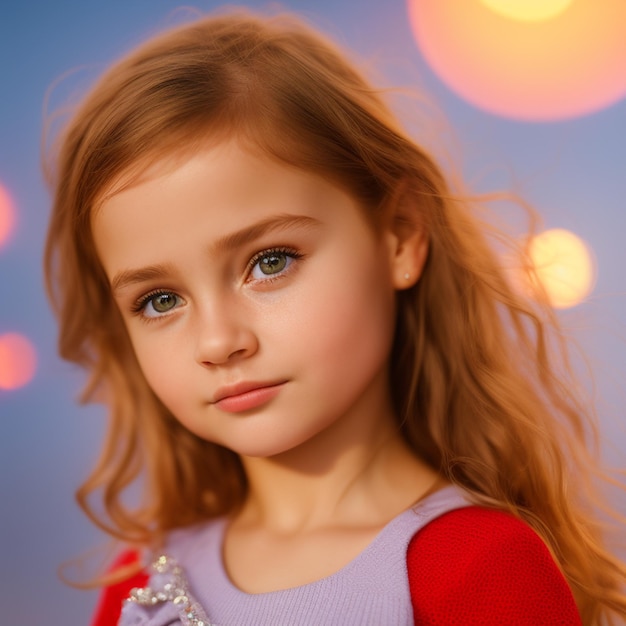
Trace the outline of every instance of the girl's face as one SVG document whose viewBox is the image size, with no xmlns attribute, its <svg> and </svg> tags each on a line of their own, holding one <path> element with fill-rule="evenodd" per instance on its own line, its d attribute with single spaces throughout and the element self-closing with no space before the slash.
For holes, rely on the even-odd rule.
<svg viewBox="0 0 626 626">
<path fill-rule="evenodd" d="M 134 185 L 106 198 L 91 220 L 96 247 L 146 379 L 161 400 L 181 423 L 198 435 L 247 456 L 272 456 L 300 446 L 343 420 L 357 419 L 362 422 L 393 418 L 386 373 L 394 329 L 396 275 L 404 275 L 394 252 L 396 240 L 389 231 L 375 232 L 350 194 L 324 179 L 252 154 L 231 141 L 197 154 L 184 162 L 162 161 Z"/>
</svg>

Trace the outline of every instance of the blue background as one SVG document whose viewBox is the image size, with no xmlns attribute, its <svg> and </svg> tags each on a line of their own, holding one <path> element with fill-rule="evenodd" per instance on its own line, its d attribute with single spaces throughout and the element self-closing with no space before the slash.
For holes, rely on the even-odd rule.
<svg viewBox="0 0 626 626">
<path fill-rule="evenodd" d="M 94 461 L 103 433 L 103 412 L 99 407 L 77 408 L 75 401 L 83 376 L 55 356 L 55 326 L 42 289 L 41 254 L 50 204 L 39 166 L 45 94 L 59 78 L 71 72 L 52 93 L 51 110 L 73 95 L 79 95 L 108 64 L 150 34 L 189 17 L 173 0 L 33 1 L 3 3 L 0 27 L 0 181 L 11 193 L 18 210 L 18 223 L 12 239 L 0 251 L 0 334 L 13 331 L 27 335 L 37 346 L 40 361 L 34 381 L 20 390 L 0 392 L 0 561 L 2 572 L 0 621 L 4 624 L 71 626 L 88 623 L 96 595 L 65 587 L 57 578 L 56 567 L 104 541 L 77 509 L 71 495 Z M 421 57 L 410 30 L 404 1 L 300 1 L 282 2 L 283 7 L 303 14 L 378 71 L 385 83 L 424 91 L 437 109 L 436 123 L 418 127 L 428 143 L 445 145 L 470 181 L 479 189 L 514 188 L 539 209 L 547 227 L 568 228 L 584 238 L 595 252 L 599 277 L 592 297 L 580 306 L 559 315 L 587 354 L 596 379 L 596 394 L 603 441 L 602 452 L 607 464 L 624 467 L 626 442 L 623 381 L 626 370 L 626 257 L 624 235 L 626 228 L 626 102 L 622 101 L 603 111 L 571 121 L 535 124 L 512 121 L 488 115 L 460 100 L 439 81 Z M 615 489 L 609 495 L 617 507 L 626 514 L 626 496 Z M 205 1 L 193 5 L 202 12 L 219 4 Z M 244 6 L 268 8 L 268 3 L 246 2 Z M 404 114 L 411 116 L 405 101 Z"/>
</svg>

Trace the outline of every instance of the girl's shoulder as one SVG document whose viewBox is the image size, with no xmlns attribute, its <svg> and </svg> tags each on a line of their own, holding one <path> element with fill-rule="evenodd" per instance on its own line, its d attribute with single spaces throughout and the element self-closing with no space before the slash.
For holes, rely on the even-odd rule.
<svg viewBox="0 0 626 626">
<path fill-rule="evenodd" d="M 469 506 L 448 512 L 431 521 L 414 536 L 409 545 L 407 559 L 410 588 L 416 623 L 442 623 L 485 624 L 485 615 L 494 618 L 487 623 L 544 624 L 582 624 L 571 590 L 544 542 L 525 522 L 505 512 L 474 506 Z"/>
</svg>

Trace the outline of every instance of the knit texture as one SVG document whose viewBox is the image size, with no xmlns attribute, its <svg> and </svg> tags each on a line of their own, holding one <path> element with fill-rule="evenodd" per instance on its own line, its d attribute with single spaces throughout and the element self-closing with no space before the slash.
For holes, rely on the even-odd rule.
<svg viewBox="0 0 626 626">
<path fill-rule="evenodd" d="M 510 515 L 497 511 L 472 507 L 453 511 L 434 520 L 420 531 L 412 540 L 407 554 L 409 580 L 416 624 L 434 626 L 514 625 L 523 626 L 580 625 L 581 621 L 569 587 L 544 543 L 528 525 Z"/>
<path fill-rule="evenodd" d="M 455 508 L 469 505 L 463 493 L 453 486 L 436 492 L 390 521 L 364 551 L 335 573 L 311 583 L 273 592 L 254 594 L 244 593 L 233 584 L 224 568 L 222 557 L 223 538 L 228 521 L 224 518 L 172 532 L 163 551 L 182 566 L 189 584 L 189 600 L 203 606 L 211 623 L 220 626 L 270 626 L 294 624 L 300 626 L 376 626 L 386 625 L 412 626 L 413 617 L 406 562 L 406 555 L 409 542 L 417 531 L 435 517 Z M 181 622 L 180 606 L 166 601 L 147 605 L 125 603 L 121 616 L 119 626 L 179 626 Z M 158 589 L 161 583 L 157 575 L 153 584 Z"/>
<path fill-rule="evenodd" d="M 405 624 L 464 626 L 506 624 L 529 626 L 558 624 L 581 625 L 571 592 L 543 542 L 527 525 L 507 514 L 468 505 L 456 490 L 447 489 L 435 494 L 391 522 L 365 551 L 339 572 L 318 582 L 288 590 L 264 594 L 245 594 L 234 587 L 224 572 L 220 554 L 225 520 L 173 533 L 168 552 L 184 565 L 195 596 L 206 609 L 212 621 L 222 626 L 265 625 L 282 626 L 371 624 L 378 626 L 397 626 Z M 117 626 L 122 601 L 132 587 L 146 585 L 146 574 L 105 590 L 91 626 Z M 128 626 L 180 625 L 173 608 L 167 605 L 148 609 L 129 604 L 120 624 Z M 126 553 L 125 560 L 137 558 L 136 553 Z"/>
</svg>

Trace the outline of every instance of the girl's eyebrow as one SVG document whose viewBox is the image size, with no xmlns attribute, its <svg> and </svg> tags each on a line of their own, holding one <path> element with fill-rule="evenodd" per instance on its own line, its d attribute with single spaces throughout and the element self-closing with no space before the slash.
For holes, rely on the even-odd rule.
<svg viewBox="0 0 626 626">
<path fill-rule="evenodd" d="M 291 228 L 311 228 L 320 226 L 321 222 L 314 218 L 306 215 L 279 214 L 262 220 L 233 233 L 225 235 L 216 240 L 211 246 L 211 253 L 222 252 L 234 249 L 251 242 L 265 234 Z"/>
<path fill-rule="evenodd" d="M 144 282 L 158 278 L 161 278 L 171 272 L 171 265 L 152 265 L 137 269 L 123 270 L 117 273 L 110 282 L 111 286 L 111 292 L 116 293 L 131 285 Z"/>
<path fill-rule="evenodd" d="M 321 226 L 321 222 L 313 217 L 302 215 L 280 214 L 262 220 L 233 233 L 228 234 L 221 237 L 211 244 L 210 251 L 214 254 L 234 249 L 251 242 L 265 234 L 292 228 L 312 228 Z M 131 285 L 163 277 L 170 273 L 174 270 L 170 264 L 157 264 L 135 269 L 123 270 L 115 274 L 110 283 L 112 292 L 116 293 Z"/>
</svg>

